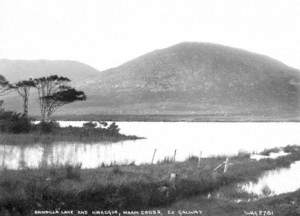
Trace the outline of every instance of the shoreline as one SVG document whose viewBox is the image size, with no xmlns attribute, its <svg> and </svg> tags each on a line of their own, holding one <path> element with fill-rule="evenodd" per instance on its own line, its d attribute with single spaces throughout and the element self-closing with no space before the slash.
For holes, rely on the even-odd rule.
<svg viewBox="0 0 300 216">
<path fill-rule="evenodd" d="M 201 159 L 200 164 L 197 157 L 192 156 L 183 162 L 163 161 L 156 164 L 143 164 L 138 166 L 134 164 L 102 166 L 95 169 L 81 169 L 80 165 L 74 166 L 69 165 L 56 167 L 47 167 L 38 169 L 10 170 L 3 170 L 0 176 L 0 194 L 3 194 L 0 199 L 0 206 L 6 208 L 8 204 L 24 210 L 29 207 L 33 209 L 38 208 L 85 209 L 133 209 L 158 208 L 168 208 L 186 200 L 204 196 L 227 186 L 243 182 L 256 181 L 264 172 L 285 167 L 289 167 L 293 162 L 300 160 L 300 146 L 287 146 L 282 149 L 289 154 L 275 159 L 263 159 L 258 161 L 251 159 L 249 153 L 244 153 L 228 158 L 231 164 L 226 173 L 213 171 L 215 168 L 227 158 L 223 156 L 206 158 Z M 26 193 L 26 196 L 14 196 L 24 190 L 28 191 L 30 188 L 34 190 L 34 194 L 40 194 L 36 197 Z M 263 154 L 279 151 L 277 149 L 260 152 Z M 172 180 L 172 173 L 176 173 L 176 178 Z M 28 205 L 25 209 L 22 203 L 26 203 Z M 37 197 L 48 197 L 46 200 Z"/>
<path fill-rule="evenodd" d="M 45 144 L 57 142 L 62 142 L 95 143 L 102 143 L 108 142 L 113 143 L 121 141 L 142 139 L 144 138 L 133 135 L 126 135 L 119 133 L 110 133 L 104 130 L 95 129 L 73 128 L 68 128 L 59 128 L 54 130 L 53 132 L 45 133 L 34 131 L 27 133 L 14 134 L 12 133 L 0 133 L 0 144 L 5 145 L 28 145 L 40 143 L 45 143 Z"/>
<path fill-rule="evenodd" d="M 179 115 L 174 114 L 158 115 L 154 114 L 144 115 L 121 115 L 115 114 L 117 115 L 111 114 L 113 115 L 60 115 L 54 116 L 54 119 L 59 121 L 63 120 L 70 121 L 93 121 L 98 120 L 105 121 L 128 122 L 228 122 L 232 123 L 237 122 L 249 122 L 258 123 L 263 122 L 261 123 L 270 122 L 296 122 L 294 123 L 300 122 L 300 116 L 284 116 L 280 117 L 271 115 L 271 116 L 262 115 L 252 116 L 240 114 L 235 115 L 217 114 L 205 114 L 201 115 L 197 114 L 177 114 Z"/>
</svg>

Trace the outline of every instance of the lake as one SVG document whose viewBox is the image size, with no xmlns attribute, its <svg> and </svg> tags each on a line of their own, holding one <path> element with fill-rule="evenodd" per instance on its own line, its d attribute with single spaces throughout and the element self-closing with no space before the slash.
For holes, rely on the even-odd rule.
<svg viewBox="0 0 300 216">
<path fill-rule="evenodd" d="M 290 168 L 284 168 L 276 170 L 269 171 L 267 172 L 262 176 L 261 176 L 257 182 L 247 182 L 249 183 L 239 185 L 238 187 L 245 191 L 249 193 L 253 193 L 259 196 L 260 197 L 276 195 L 284 193 L 292 192 L 300 188 L 300 161 L 298 161 L 292 164 L 291 164 Z"/>
<path fill-rule="evenodd" d="M 114 163 L 129 163 L 134 161 L 136 164 L 147 163 L 151 162 L 154 150 L 157 149 L 154 161 L 162 160 L 166 157 L 172 157 L 176 149 L 176 160 L 180 161 L 184 160 L 191 155 L 199 156 L 201 152 L 203 157 L 215 155 L 234 155 L 241 151 L 254 152 L 258 152 L 268 148 L 285 146 L 295 144 L 300 144 L 300 123 L 223 123 L 183 122 L 117 122 L 121 129 L 121 133 L 128 135 L 136 135 L 141 137 L 145 137 L 145 139 L 125 141 L 114 143 L 98 143 L 90 144 L 59 142 L 51 144 L 38 144 L 26 146 L 0 145 L 0 165 L 9 169 L 17 169 L 25 167 L 33 168 L 51 165 L 74 164 L 82 164 L 82 168 L 95 168 L 99 166 L 103 163 L 107 164 Z M 61 126 L 81 126 L 83 122 L 76 121 L 65 122 L 60 122 Z"/>
</svg>

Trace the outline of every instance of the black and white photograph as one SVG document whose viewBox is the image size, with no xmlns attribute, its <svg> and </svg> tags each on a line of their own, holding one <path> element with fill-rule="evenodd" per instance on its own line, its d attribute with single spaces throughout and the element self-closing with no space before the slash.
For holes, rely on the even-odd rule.
<svg viewBox="0 0 300 216">
<path fill-rule="evenodd" d="M 300 216 L 300 1 L 296 0 L 0 0 L 0 216 L 232 216 Z"/>
</svg>

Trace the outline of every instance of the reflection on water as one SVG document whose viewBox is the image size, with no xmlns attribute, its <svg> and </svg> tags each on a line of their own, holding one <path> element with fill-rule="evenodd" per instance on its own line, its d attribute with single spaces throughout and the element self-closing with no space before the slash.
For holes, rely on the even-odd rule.
<svg viewBox="0 0 300 216">
<path fill-rule="evenodd" d="M 300 161 L 293 163 L 290 168 L 286 168 L 275 171 L 271 171 L 262 176 L 257 183 L 252 182 L 242 185 L 240 185 L 241 189 L 249 193 L 253 193 L 261 197 L 268 195 L 276 195 L 295 191 L 300 188 Z"/>
<path fill-rule="evenodd" d="M 146 137 L 146 139 L 125 141 L 112 144 L 106 143 L 89 144 L 58 142 L 51 144 L 39 144 L 27 146 L 20 146 L 0 145 L 0 160 L 2 167 L 13 169 L 28 167 L 34 168 L 43 166 L 81 163 L 83 168 L 94 168 L 104 163 L 108 164 L 112 162 L 123 163 L 129 163 L 134 161 L 138 164 L 151 162 L 154 149 L 157 149 L 155 161 L 164 159 L 164 157 L 173 155 L 175 148 L 177 151 L 176 160 L 182 161 L 192 154 L 198 156 L 201 152 L 204 157 L 215 155 L 231 155 L 236 154 L 240 151 L 261 151 L 267 148 L 277 147 L 300 143 L 299 123 L 198 123 L 176 122 L 117 122 L 121 129 L 121 133 Z M 82 122 L 61 122 L 65 126 L 70 124 L 79 126 L 83 124 Z"/>
</svg>

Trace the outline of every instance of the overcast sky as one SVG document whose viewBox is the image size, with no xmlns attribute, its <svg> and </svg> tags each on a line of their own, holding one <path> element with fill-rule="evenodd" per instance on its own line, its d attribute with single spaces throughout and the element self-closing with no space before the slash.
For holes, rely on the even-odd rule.
<svg viewBox="0 0 300 216">
<path fill-rule="evenodd" d="M 245 49 L 251 51 L 268 55 L 294 67 L 300 68 L 300 0 L 295 0 L 0 0 L 0 58 L 17 59 L 64 59 L 77 60 L 91 65 L 101 70 L 116 66 L 126 61 L 150 51 L 166 47 L 184 41 L 192 41 L 217 43 Z"/>
</svg>

